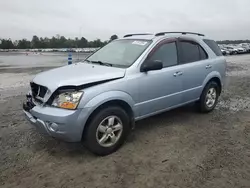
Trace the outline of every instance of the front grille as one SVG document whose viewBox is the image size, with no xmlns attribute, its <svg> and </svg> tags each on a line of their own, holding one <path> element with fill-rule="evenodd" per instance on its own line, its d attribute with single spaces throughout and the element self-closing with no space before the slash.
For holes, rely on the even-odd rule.
<svg viewBox="0 0 250 188">
<path fill-rule="evenodd" d="M 31 90 L 33 98 L 38 98 L 36 97 L 40 98 L 43 98 L 45 95 L 47 91 L 47 88 L 43 86 L 37 84 L 33 82 L 30 83 L 31 89 Z"/>
<path fill-rule="evenodd" d="M 39 88 L 40 87 L 36 84 L 32 82 L 30 83 L 32 95 L 33 97 L 37 96 Z"/>
<path fill-rule="evenodd" d="M 40 88 L 39 97 L 43 98 L 45 95 L 47 91 L 47 88 L 43 86 L 40 86 Z"/>
</svg>

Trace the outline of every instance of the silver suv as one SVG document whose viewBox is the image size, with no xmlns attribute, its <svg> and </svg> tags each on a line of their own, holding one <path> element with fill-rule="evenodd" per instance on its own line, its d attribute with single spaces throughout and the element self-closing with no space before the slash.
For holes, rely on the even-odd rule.
<svg viewBox="0 0 250 188">
<path fill-rule="evenodd" d="M 98 155 L 107 155 L 117 150 L 124 142 L 135 122 L 153 115 L 195 102 L 201 112 L 209 112 L 214 109 L 222 90 L 225 78 L 226 62 L 216 42 L 207 38 L 203 34 L 186 32 L 162 32 L 155 34 L 129 34 L 120 39 L 111 42 L 90 56 L 82 62 L 50 70 L 36 75 L 30 84 L 31 88 L 23 105 L 24 112 L 29 121 L 41 132 L 56 138 L 71 142 L 83 141 L 89 150 Z"/>
</svg>

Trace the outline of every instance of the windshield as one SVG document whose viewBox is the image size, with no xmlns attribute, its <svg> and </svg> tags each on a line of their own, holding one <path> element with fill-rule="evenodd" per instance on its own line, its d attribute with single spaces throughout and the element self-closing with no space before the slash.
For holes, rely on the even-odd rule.
<svg viewBox="0 0 250 188">
<path fill-rule="evenodd" d="M 117 40 L 110 43 L 105 46 L 92 55 L 88 58 L 87 59 L 88 62 L 100 62 L 100 64 L 104 64 L 102 65 L 108 64 L 115 67 L 124 67 L 126 68 L 133 64 L 138 57 L 143 53 L 146 48 L 150 45 L 151 41 L 149 40 L 137 40 L 126 39 L 122 40 Z"/>
</svg>

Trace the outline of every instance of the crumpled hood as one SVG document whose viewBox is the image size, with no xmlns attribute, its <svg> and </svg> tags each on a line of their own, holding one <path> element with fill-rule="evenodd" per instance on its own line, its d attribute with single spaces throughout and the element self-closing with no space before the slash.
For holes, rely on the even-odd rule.
<svg viewBox="0 0 250 188">
<path fill-rule="evenodd" d="M 105 66 L 96 65 L 84 63 L 77 63 L 75 64 L 69 65 L 58 68 L 53 69 L 37 74 L 33 80 L 34 83 L 47 87 L 52 93 L 59 87 L 64 86 L 78 86 L 90 83 L 112 79 L 120 78 L 124 77 L 125 73 L 125 69 Z"/>
</svg>

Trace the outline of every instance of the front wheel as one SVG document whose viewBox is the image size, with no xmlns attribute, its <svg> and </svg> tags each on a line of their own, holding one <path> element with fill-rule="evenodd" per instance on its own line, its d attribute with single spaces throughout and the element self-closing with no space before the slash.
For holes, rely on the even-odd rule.
<svg viewBox="0 0 250 188">
<path fill-rule="evenodd" d="M 87 126 L 85 133 L 85 143 L 88 149 L 95 154 L 103 156 L 103 155 L 107 155 L 112 153 L 116 151 L 124 142 L 129 132 L 130 128 L 130 119 L 128 115 L 122 108 L 116 106 L 112 106 L 101 110 L 95 114 L 91 121 L 90 122 Z"/>
<path fill-rule="evenodd" d="M 200 99 L 198 103 L 199 110 L 204 113 L 207 113 L 212 111 L 216 107 L 220 93 L 220 89 L 218 84 L 216 82 L 212 81 L 205 86 L 205 87 L 201 95 Z"/>
</svg>

